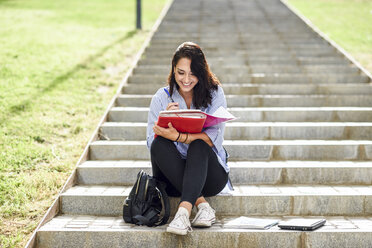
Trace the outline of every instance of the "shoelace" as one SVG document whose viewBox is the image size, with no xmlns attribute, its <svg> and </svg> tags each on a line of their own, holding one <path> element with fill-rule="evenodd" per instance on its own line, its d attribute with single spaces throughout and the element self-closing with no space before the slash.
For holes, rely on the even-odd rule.
<svg viewBox="0 0 372 248">
<path fill-rule="evenodd" d="M 216 211 L 212 208 L 208 207 L 203 207 L 205 208 L 201 208 L 198 212 L 194 219 L 193 223 L 198 219 L 202 216 L 201 215 L 206 213 L 210 214 L 214 214 L 215 212 Z M 199 211 L 202 210 L 204 211 Z"/>
<path fill-rule="evenodd" d="M 186 219 L 188 218 L 187 215 L 183 215 L 179 214 L 181 215 L 176 215 L 174 220 L 173 221 L 177 220 L 178 222 L 178 219 L 181 219 L 181 221 L 183 224 L 183 225 L 187 227 L 187 231 L 190 232 L 194 231 L 193 230 L 191 226 L 189 224 Z M 184 217 L 184 218 L 181 217 L 185 216 Z"/>
</svg>

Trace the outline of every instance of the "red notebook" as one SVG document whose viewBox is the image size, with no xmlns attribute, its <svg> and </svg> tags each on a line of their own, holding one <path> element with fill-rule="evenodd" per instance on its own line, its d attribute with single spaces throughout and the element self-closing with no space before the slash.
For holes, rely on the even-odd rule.
<svg viewBox="0 0 372 248">
<path fill-rule="evenodd" d="M 200 133 L 204 127 L 208 127 L 224 122 L 236 119 L 233 115 L 231 115 L 225 108 L 221 107 L 212 115 L 208 114 L 199 110 L 181 110 L 161 111 L 159 114 L 158 125 L 165 128 L 168 128 L 168 123 L 171 122 L 173 126 L 177 131 L 185 133 Z"/>
</svg>

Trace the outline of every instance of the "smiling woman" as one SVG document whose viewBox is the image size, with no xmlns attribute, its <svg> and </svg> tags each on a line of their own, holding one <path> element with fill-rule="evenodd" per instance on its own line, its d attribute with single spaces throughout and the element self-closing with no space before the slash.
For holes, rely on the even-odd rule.
<svg viewBox="0 0 372 248">
<path fill-rule="evenodd" d="M 228 176 L 227 155 L 222 145 L 225 127 L 224 123 L 204 128 L 201 133 L 180 133 L 169 123 L 169 128 L 162 128 L 156 124 L 160 111 L 178 109 L 200 109 L 207 113 L 211 114 L 221 107 L 227 108 L 223 90 L 218 80 L 211 72 L 203 52 L 197 44 L 190 42 L 185 42 L 178 47 L 173 57 L 171 69 L 168 79 L 169 86 L 158 90 L 152 99 L 148 116 L 147 139 L 147 145 L 150 150 L 153 176 L 167 185 L 166 190 L 169 195 L 182 197 L 175 217 L 167 228 L 168 232 L 180 235 L 185 235 L 192 229 L 189 219 L 191 210 L 194 205 L 198 208 L 198 212 L 191 224 L 195 227 L 210 227 L 215 221 L 215 211 L 208 203 L 204 197 L 215 196 L 227 186 L 232 189 Z M 170 97 L 163 92 L 169 89 Z"/>
<path fill-rule="evenodd" d="M 210 92 L 216 90 L 220 84 L 219 80 L 214 75 L 211 71 L 204 55 L 201 49 L 197 44 L 190 42 L 185 42 L 178 47 L 172 59 L 172 67 L 168 78 L 168 82 L 170 90 L 170 94 L 173 94 L 175 87 L 181 94 L 185 94 L 187 107 L 190 108 L 191 104 L 191 95 L 195 108 L 207 107 L 211 102 L 211 96 Z"/>
</svg>

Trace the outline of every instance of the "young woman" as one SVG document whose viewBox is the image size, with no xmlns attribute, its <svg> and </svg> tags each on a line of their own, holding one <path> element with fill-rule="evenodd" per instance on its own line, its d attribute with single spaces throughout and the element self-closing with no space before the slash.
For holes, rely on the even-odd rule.
<svg viewBox="0 0 372 248">
<path fill-rule="evenodd" d="M 211 73 L 203 52 L 197 44 L 190 42 L 185 42 L 178 47 L 172 59 L 172 67 L 168 79 L 168 86 L 164 88 L 170 92 L 170 98 L 162 87 L 158 90 L 152 99 L 148 116 L 147 139 L 147 145 L 150 150 L 153 176 L 167 184 L 166 190 L 170 196 L 182 197 L 175 217 L 167 228 L 168 232 L 183 235 L 192 230 L 189 219 L 193 205 L 197 207 L 198 211 L 191 224 L 196 227 L 210 227 L 215 221 L 215 213 L 204 197 L 215 196 L 224 189 L 227 184 L 231 187 L 228 178 L 229 169 L 226 163 L 227 155 L 222 145 L 225 125 L 223 123 L 203 129 L 201 133 L 192 134 L 180 133 L 169 123 L 167 128 L 162 128 L 156 124 L 160 110 L 190 109 L 200 109 L 205 112 L 212 114 L 221 106 L 226 107 L 226 101 L 223 90 L 217 78 Z M 154 134 L 158 135 L 154 140 Z"/>
</svg>

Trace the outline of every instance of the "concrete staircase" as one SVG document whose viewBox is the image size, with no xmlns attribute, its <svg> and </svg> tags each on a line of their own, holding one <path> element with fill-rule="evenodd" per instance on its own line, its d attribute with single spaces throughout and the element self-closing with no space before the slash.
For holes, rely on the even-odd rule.
<svg viewBox="0 0 372 248">
<path fill-rule="evenodd" d="M 100 126 L 97 138 L 89 144 L 89 156 L 87 160 L 79 164 L 69 184 L 59 198 L 55 216 L 37 230 L 35 246 L 40 247 L 372 247 L 372 86 L 370 78 L 315 32 L 278 0 L 176 0 L 170 8 L 139 62 L 107 115 L 107 121 Z M 145 144 L 147 113 L 151 97 L 159 87 L 163 86 L 169 72 L 172 54 L 179 44 L 189 40 L 198 43 L 204 50 L 211 67 L 223 84 L 230 111 L 241 119 L 227 124 L 224 146 L 230 154 L 231 179 L 235 187 L 234 195 L 213 197 L 208 200 L 218 213 L 218 222 L 211 229 L 196 229 L 186 237 L 179 237 L 165 232 L 165 226 L 154 228 L 132 226 L 122 222 L 122 202 L 128 194 L 139 170 L 151 171 L 148 151 Z M 240 215 L 282 219 L 301 216 L 309 218 L 320 216 L 327 218 L 326 226 L 314 232 L 283 231 L 276 227 L 263 231 L 224 228 L 225 221 Z M 171 199 L 173 214 L 178 199 Z"/>
</svg>

